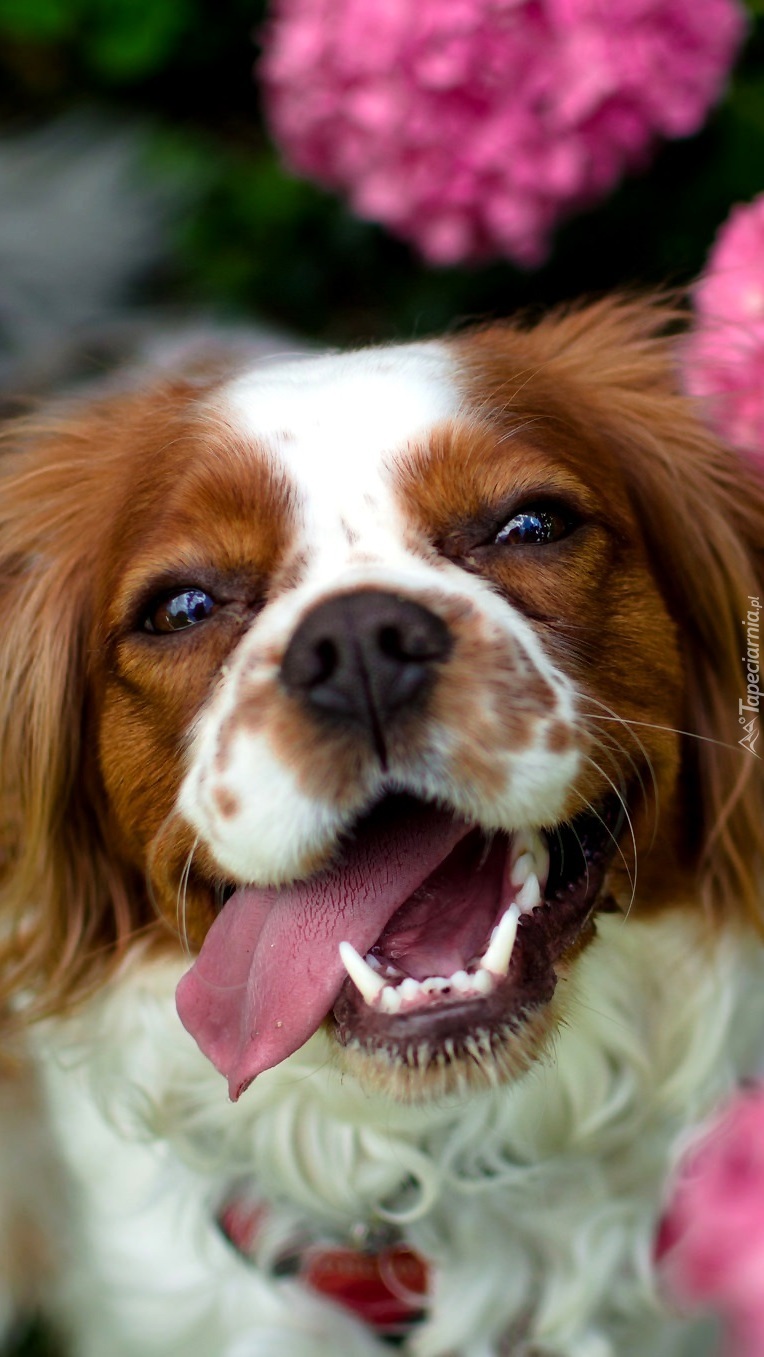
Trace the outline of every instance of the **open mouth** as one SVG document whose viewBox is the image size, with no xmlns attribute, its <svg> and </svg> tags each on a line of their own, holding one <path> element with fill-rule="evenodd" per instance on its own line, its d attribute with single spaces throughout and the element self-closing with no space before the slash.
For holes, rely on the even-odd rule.
<svg viewBox="0 0 764 1357">
<path fill-rule="evenodd" d="M 435 1062 L 482 1061 L 548 1004 L 556 988 L 560 963 L 584 942 L 595 910 L 614 906 L 602 896 L 607 867 L 617 848 L 624 813 L 620 797 L 608 797 L 596 810 L 552 829 L 486 834 L 438 807 L 399 795 L 387 797 L 357 823 L 332 868 L 285 888 L 236 887 L 211 927 L 196 962 L 178 987 L 177 1002 L 181 1020 L 216 1067 L 227 1076 L 234 1100 L 261 1073 L 297 1050 L 328 1018 L 338 1042 L 347 1050 L 422 1069 Z"/>
<path fill-rule="evenodd" d="M 474 1059 L 518 1030 L 531 1012 L 549 1003 L 557 983 L 556 964 L 577 944 L 596 909 L 615 907 L 600 897 L 607 867 L 616 850 L 624 814 L 621 800 L 613 795 L 597 810 L 550 830 L 525 830 L 488 837 L 476 828 L 469 832 L 394 914 L 364 958 L 345 942 L 339 948 L 348 973 L 332 1012 L 340 1043 L 394 1059 L 429 1061 L 442 1052 L 451 1060 L 463 1055 Z"/>
</svg>

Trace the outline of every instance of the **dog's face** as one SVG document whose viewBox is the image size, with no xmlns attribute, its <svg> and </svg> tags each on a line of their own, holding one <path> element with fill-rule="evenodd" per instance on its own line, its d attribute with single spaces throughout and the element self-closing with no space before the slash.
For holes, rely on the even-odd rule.
<svg viewBox="0 0 764 1357">
<path fill-rule="evenodd" d="M 603 381 L 610 343 L 625 339 L 626 319 L 605 309 L 587 323 L 569 319 L 526 334 L 503 328 L 456 340 L 267 366 L 221 380 L 127 400 L 96 501 L 81 569 L 90 577 L 85 667 L 89 671 L 83 780 L 99 798 L 99 834 L 127 870 L 145 876 L 158 912 L 200 953 L 177 994 L 180 1017 L 238 1095 L 259 1072 L 278 1063 L 327 1022 L 341 1059 L 368 1083 L 414 1098 L 520 1073 L 547 1047 L 565 1011 L 565 982 L 594 936 L 599 909 L 656 910 L 687 902 L 700 849 L 687 825 L 688 762 L 680 733 L 692 719 L 681 603 L 684 542 L 654 543 L 665 525 L 684 535 L 687 516 L 679 500 L 653 512 L 645 506 L 660 477 L 635 466 L 637 455 L 664 468 L 672 410 L 687 446 L 689 419 L 657 359 L 628 358 Z"/>
</svg>

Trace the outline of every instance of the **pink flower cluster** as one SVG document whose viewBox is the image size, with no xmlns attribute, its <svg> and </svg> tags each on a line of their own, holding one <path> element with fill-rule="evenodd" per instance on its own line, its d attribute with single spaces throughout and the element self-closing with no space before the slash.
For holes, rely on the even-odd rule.
<svg viewBox="0 0 764 1357">
<path fill-rule="evenodd" d="M 706 270 L 694 290 L 696 321 L 683 353 L 685 384 L 691 394 L 703 400 L 711 423 L 724 439 L 764 460 L 764 194 L 748 205 L 735 208 L 717 236 Z"/>
<path fill-rule="evenodd" d="M 658 1254 L 668 1288 L 680 1305 L 717 1310 L 726 1317 L 729 1326 L 730 1352 L 735 1357 L 761 1357 L 764 1352 L 764 1088 L 756 1086 L 738 1096 L 701 1143 L 687 1157 L 658 1242 Z"/>
<path fill-rule="evenodd" d="M 418 0 L 275 0 L 260 71 L 271 128 L 294 170 L 347 194 L 357 215 L 380 222 L 415 245 L 428 261 L 439 265 L 503 254 L 524 265 L 538 265 L 548 253 L 552 231 L 562 217 L 608 193 L 625 171 L 644 166 L 656 139 L 694 134 L 721 93 L 746 25 L 740 0 Z"/>
</svg>

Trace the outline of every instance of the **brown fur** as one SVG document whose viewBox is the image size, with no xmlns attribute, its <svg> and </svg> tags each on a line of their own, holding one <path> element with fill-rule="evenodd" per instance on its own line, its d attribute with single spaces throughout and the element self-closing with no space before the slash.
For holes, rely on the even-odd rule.
<svg viewBox="0 0 764 1357">
<path fill-rule="evenodd" d="M 679 394 L 675 335 L 677 313 L 636 301 L 603 303 L 551 316 L 526 332 L 494 327 L 460 342 L 471 375 L 474 398 L 504 429 L 534 421 L 524 436 L 551 442 L 567 463 L 571 447 L 578 469 L 606 491 L 609 511 L 615 467 L 643 537 L 647 561 L 677 635 L 681 665 L 681 705 L 672 724 L 691 734 L 681 742 L 680 805 L 682 840 L 674 849 L 685 852 L 695 880 L 694 893 L 717 919 L 740 917 L 762 930 L 761 872 L 764 843 L 764 779 L 761 762 L 739 747 L 738 699 L 744 691 L 740 635 L 749 595 L 761 595 L 764 572 L 764 475 L 718 441 L 701 422 L 692 402 Z M 602 678 L 601 646 L 612 640 L 614 621 L 620 623 L 617 650 L 611 652 L 616 680 L 606 701 L 633 727 L 634 748 L 651 733 L 637 722 L 656 721 L 661 679 L 654 652 L 645 664 L 646 650 L 664 645 L 668 638 L 656 631 L 656 611 L 646 596 L 616 599 L 603 625 L 601 583 L 598 579 L 594 643 L 580 658 Z M 627 678 L 635 685 L 633 702 L 622 701 Z"/>
<path fill-rule="evenodd" d="M 57 1011 L 104 981 L 129 946 L 166 936 L 191 840 L 167 824 L 180 780 L 186 732 L 232 648 L 277 578 L 287 580 L 292 549 L 289 491 L 214 418 L 188 414 L 209 392 L 179 380 L 150 391 L 127 392 L 7 428 L 0 457 L 0 584 L 3 609 L 0 711 L 0 904 L 4 925 L 0 974 L 5 995 L 27 994 L 30 1013 Z M 738 747 L 737 704 L 743 689 L 740 630 L 748 596 L 763 590 L 764 482 L 705 430 L 676 386 L 671 314 L 641 303 L 605 302 L 544 320 L 534 328 L 491 327 L 450 342 L 463 368 L 471 423 L 443 429 L 402 468 L 402 496 L 421 533 L 465 569 L 481 571 L 530 618 L 553 657 L 594 700 L 580 719 L 602 745 L 605 771 L 628 780 L 635 765 L 645 783 L 645 805 L 635 808 L 639 844 L 650 845 L 656 810 L 642 748 L 648 751 L 662 794 L 661 821 L 644 881 L 661 905 L 676 873 L 715 917 L 743 918 L 762 928 L 760 886 L 764 785 L 761 762 Z M 483 557 L 469 525 L 524 481 L 534 491 L 541 477 L 547 487 L 577 496 L 591 521 L 574 563 L 555 550 L 533 569 Z M 158 659 L 143 637 L 127 636 L 121 619 L 142 605 L 146 583 L 164 570 L 175 578 L 182 562 L 237 579 L 225 625 Z M 193 934 L 199 940 L 213 915 L 191 880 Z M 602 791 L 607 780 L 593 772 L 580 784 L 583 797 Z M 195 869 L 214 878 L 215 866 L 202 855 Z M 157 924 L 152 890 L 167 920 Z"/>
<path fill-rule="evenodd" d="M 289 506 L 284 491 L 239 445 L 232 448 L 222 421 L 198 418 L 209 389 L 196 383 L 165 380 L 155 388 L 122 393 L 7 426 L 0 449 L 0 588 L 5 619 L 0 647 L 0 730 L 1 796 L 0 909 L 9 932 L 2 942 L 0 982 L 4 996 L 27 993 L 29 1014 L 53 1012 L 98 986 L 133 943 L 162 934 L 145 874 L 149 843 L 158 835 L 177 791 L 178 762 L 189 721 L 207 693 L 221 662 L 262 598 L 263 581 L 273 570 L 279 546 L 286 541 Z M 118 622 L 138 606 L 143 586 L 169 568 L 175 577 L 207 560 L 211 542 L 217 568 L 240 577 L 239 604 L 231 607 L 223 650 L 157 673 L 149 646 L 117 636 Z"/>
</svg>

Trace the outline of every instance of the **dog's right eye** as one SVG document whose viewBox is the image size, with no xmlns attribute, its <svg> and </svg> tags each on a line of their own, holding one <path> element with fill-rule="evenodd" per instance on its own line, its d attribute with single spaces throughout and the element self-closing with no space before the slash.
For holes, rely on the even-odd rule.
<svg viewBox="0 0 764 1357">
<path fill-rule="evenodd" d="M 216 609 L 216 602 L 206 591 L 195 587 L 190 587 L 165 596 L 153 601 L 143 618 L 142 630 L 154 634 L 167 634 L 186 629 L 207 620 Z"/>
<path fill-rule="evenodd" d="M 562 513 L 543 505 L 538 507 L 534 506 L 518 511 L 503 526 L 494 538 L 494 545 L 513 546 L 544 545 L 555 542 L 567 534 L 570 526 L 569 522 Z"/>
</svg>

